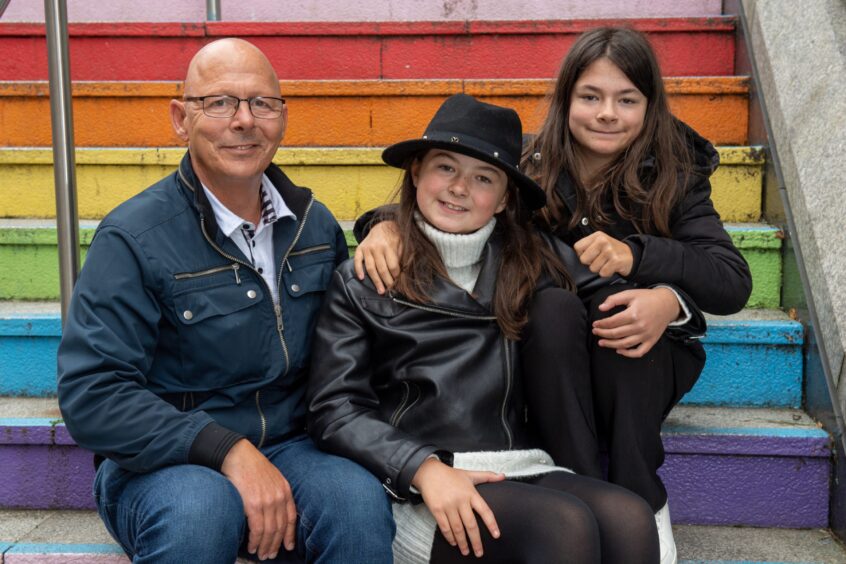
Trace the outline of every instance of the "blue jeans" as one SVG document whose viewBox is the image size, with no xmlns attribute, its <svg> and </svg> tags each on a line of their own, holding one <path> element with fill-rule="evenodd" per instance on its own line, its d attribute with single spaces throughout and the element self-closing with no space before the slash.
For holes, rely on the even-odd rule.
<svg viewBox="0 0 846 564">
<path fill-rule="evenodd" d="M 180 564 L 191 562 L 202 564 L 232 564 L 246 541 L 247 527 L 241 498 L 231 482 L 217 471 L 197 465 L 177 465 L 142 474 L 125 471 L 107 459 L 99 467 L 93 486 L 99 513 L 110 533 L 135 563 Z M 319 451 L 308 437 L 302 436 L 260 450 L 278 468 L 292 488 L 298 515 L 295 552 L 288 554 L 283 545 L 275 562 L 353 563 L 391 563 L 394 525 L 389 501 L 377 479 L 366 470 L 352 461 Z"/>
</svg>

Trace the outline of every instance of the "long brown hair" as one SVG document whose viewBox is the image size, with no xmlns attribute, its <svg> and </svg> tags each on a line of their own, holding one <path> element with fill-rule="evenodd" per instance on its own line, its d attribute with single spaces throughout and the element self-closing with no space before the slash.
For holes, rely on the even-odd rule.
<svg viewBox="0 0 846 564">
<path fill-rule="evenodd" d="M 556 229 L 566 223 L 568 229 L 574 228 L 581 217 L 588 217 L 595 227 L 600 228 L 612 222 L 602 207 L 610 193 L 616 213 L 625 220 L 631 221 L 639 232 L 670 236 L 670 211 L 680 197 L 691 169 L 691 160 L 685 137 L 678 122 L 670 113 L 659 67 L 654 53 L 644 35 L 632 29 L 604 27 L 585 32 L 575 43 L 563 61 L 549 103 L 549 110 L 538 135 L 524 149 L 521 166 L 547 191 L 548 203 L 542 214 L 548 227 Z M 584 187 L 578 173 L 579 164 L 576 155 L 576 141 L 568 128 L 569 112 L 574 87 L 582 72 L 594 62 L 604 57 L 616 65 L 647 99 L 647 107 L 642 130 L 633 142 L 612 162 L 600 171 L 593 186 Z M 560 171 L 568 172 L 576 188 L 576 208 L 570 218 L 564 203 L 554 189 Z M 642 167 L 646 160 L 652 160 L 652 166 Z"/>
<path fill-rule="evenodd" d="M 573 283 L 565 267 L 537 232 L 530 227 L 531 213 L 525 208 L 514 184 L 508 180 L 506 208 L 497 215 L 497 230 L 503 230 L 502 239 L 504 243 L 496 283 L 493 304 L 493 312 L 504 335 L 513 340 L 519 340 L 520 331 L 526 323 L 528 302 L 542 274 L 546 272 L 557 286 L 572 290 Z M 401 271 L 395 283 L 396 290 L 413 301 L 424 303 L 429 301 L 429 291 L 436 275 L 448 278 L 445 266 L 437 249 L 418 226 L 415 215 L 418 210 L 416 192 L 411 173 L 412 162 L 424 158 L 425 151 L 408 160 L 402 180 L 394 196 L 399 198 L 399 210 L 396 218 L 403 250 L 400 260 Z"/>
</svg>

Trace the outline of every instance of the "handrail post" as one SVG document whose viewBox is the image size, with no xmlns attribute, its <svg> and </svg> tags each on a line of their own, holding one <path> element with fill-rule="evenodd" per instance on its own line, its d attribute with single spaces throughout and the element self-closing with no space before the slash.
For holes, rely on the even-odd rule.
<svg viewBox="0 0 846 564">
<path fill-rule="evenodd" d="M 62 323 L 65 321 L 73 289 L 79 270 L 79 243 L 73 125 L 68 48 L 67 15 L 65 0 L 44 0 L 47 38 L 53 149 L 54 178 L 56 197 L 57 231 L 59 258 Z"/>
<path fill-rule="evenodd" d="M 221 21 L 221 9 L 220 0 L 206 0 L 207 12 L 207 21 Z"/>
<path fill-rule="evenodd" d="M 0 0 L 0 18 L 1 18 L 7 7 L 10 2 L 10 0 Z"/>
</svg>

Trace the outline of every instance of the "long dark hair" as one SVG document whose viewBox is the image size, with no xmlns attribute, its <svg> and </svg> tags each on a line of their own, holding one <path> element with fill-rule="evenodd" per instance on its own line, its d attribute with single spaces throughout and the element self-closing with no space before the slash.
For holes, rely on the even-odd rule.
<svg viewBox="0 0 846 564">
<path fill-rule="evenodd" d="M 670 236 L 670 211 L 680 197 L 691 169 L 691 159 L 686 140 L 679 123 L 670 113 L 659 67 L 654 53 L 643 33 L 627 28 L 604 27 L 585 32 L 575 43 L 563 61 L 549 103 L 548 113 L 538 135 L 524 149 L 522 166 L 547 191 L 548 203 L 542 215 L 549 227 L 556 229 L 566 224 L 568 229 L 574 228 L 581 217 L 588 217 L 595 227 L 600 228 L 612 222 L 602 206 L 610 194 L 616 213 L 625 220 L 631 221 L 640 232 Z M 647 107 L 642 130 L 633 142 L 612 162 L 600 171 L 592 186 L 584 186 L 577 172 L 580 166 L 576 156 L 576 142 L 568 126 L 570 104 L 575 84 L 586 68 L 603 56 L 616 65 L 647 99 Z M 575 212 L 568 217 L 566 207 L 554 190 L 558 175 L 562 170 L 569 173 L 576 188 L 577 200 Z M 641 166 L 648 159 L 654 164 L 648 167 Z"/>
<path fill-rule="evenodd" d="M 573 284 L 566 268 L 537 232 L 530 227 L 531 213 L 523 204 L 515 186 L 509 179 L 505 209 L 497 215 L 497 230 L 503 230 L 504 245 L 493 298 L 493 312 L 504 335 L 513 340 L 519 340 L 520 331 L 526 323 L 528 303 L 542 274 L 546 272 L 557 286 L 572 290 Z M 436 275 L 448 278 L 445 266 L 437 249 L 417 225 L 415 214 L 418 210 L 415 187 L 412 179 L 411 168 L 415 160 L 422 160 L 425 151 L 406 161 L 403 178 L 394 196 L 399 198 L 399 210 L 396 218 L 403 250 L 400 260 L 401 271 L 396 281 L 395 289 L 413 301 L 424 303 L 429 301 L 429 291 Z"/>
</svg>

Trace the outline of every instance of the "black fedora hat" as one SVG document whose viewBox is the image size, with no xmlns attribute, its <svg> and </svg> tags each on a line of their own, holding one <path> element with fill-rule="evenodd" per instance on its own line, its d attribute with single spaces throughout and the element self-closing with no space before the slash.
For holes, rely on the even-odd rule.
<svg viewBox="0 0 846 564">
<path fill-rule="evenodd" d="M 535 210 L 545 206 L 547 196 L 538 184 L 519 170 L 522 136 L 522 125 L 518 114 L 512 109 L 481 102 L 466 94 L 456 94 L 445 100 L 427 126 L 422 138 L 403 141 L 387 147 L 382 154 L 383 162 L 401 169 L 410 158 L 427 149 L 438 148 L 463 154 L 489 163 L 504 171 L 518 188 L 521 198 L 528 209 Z"/>
</svg>

